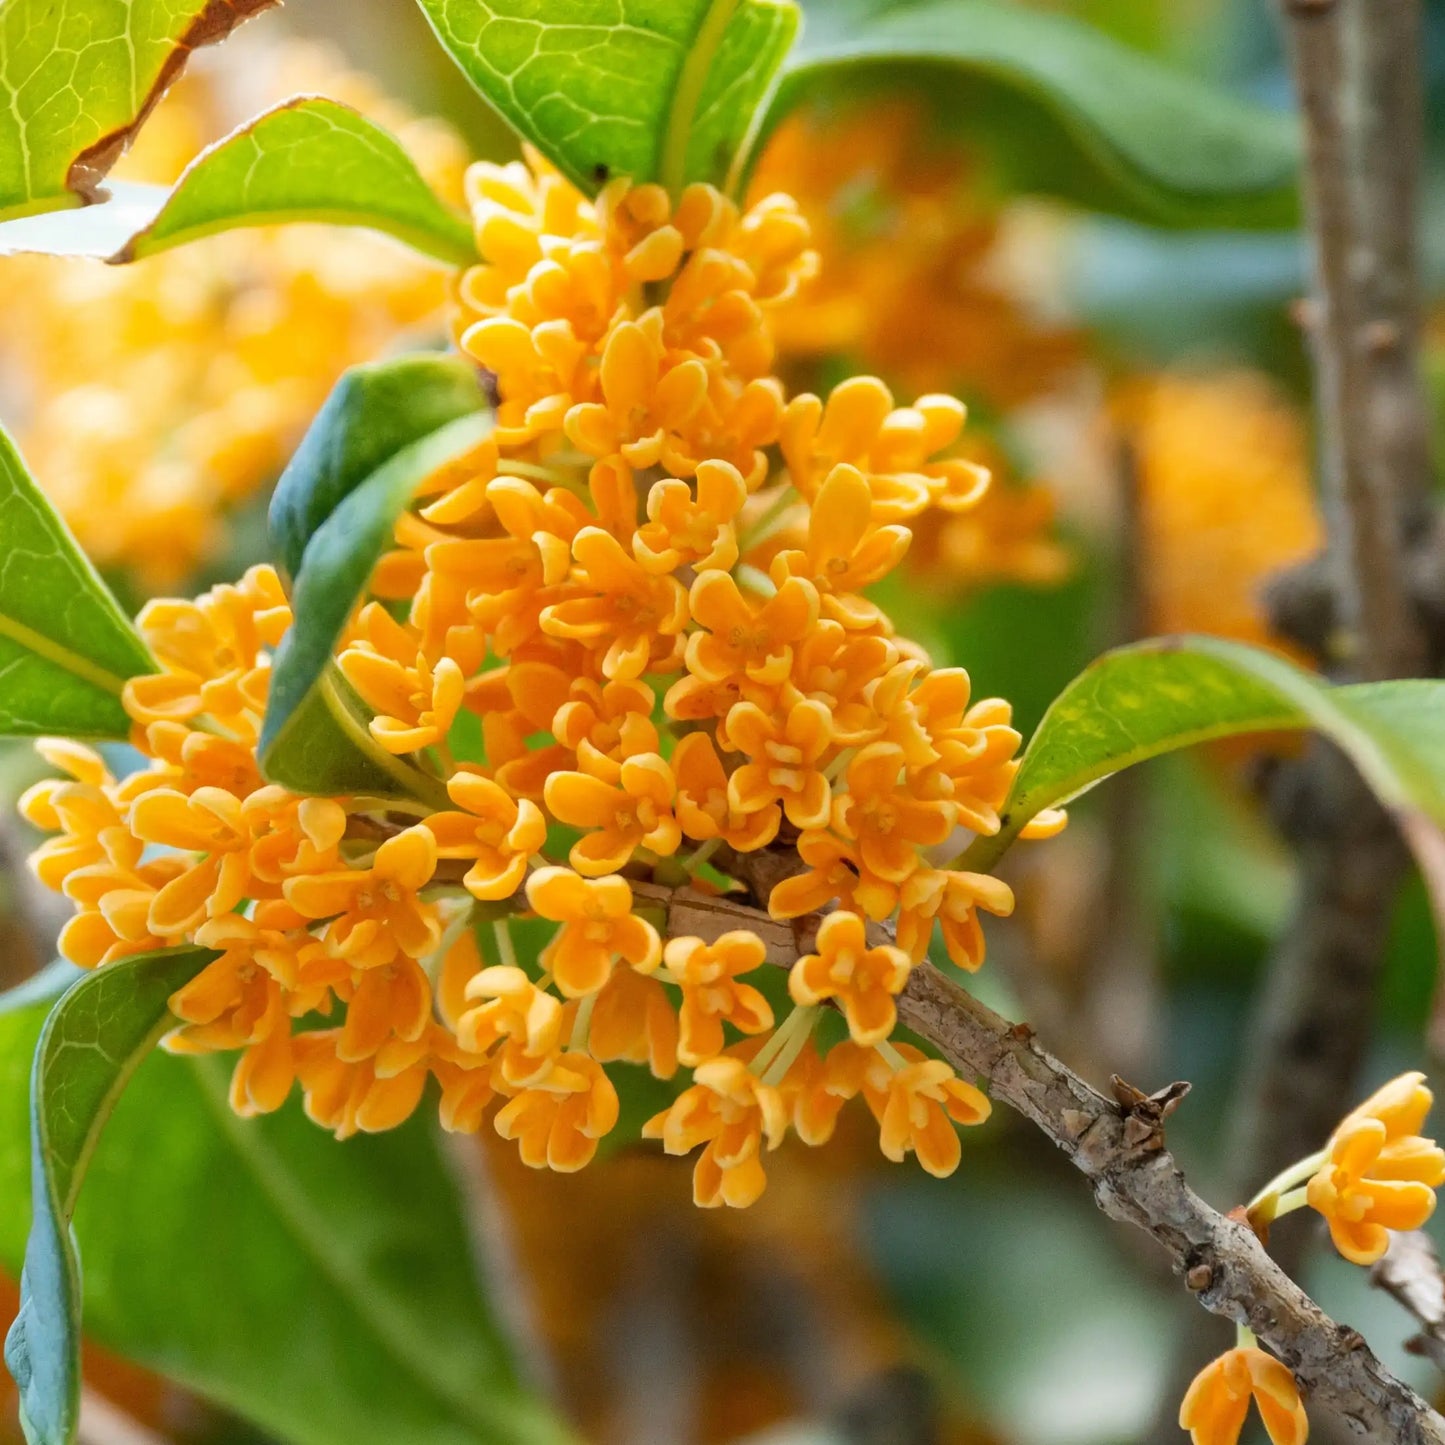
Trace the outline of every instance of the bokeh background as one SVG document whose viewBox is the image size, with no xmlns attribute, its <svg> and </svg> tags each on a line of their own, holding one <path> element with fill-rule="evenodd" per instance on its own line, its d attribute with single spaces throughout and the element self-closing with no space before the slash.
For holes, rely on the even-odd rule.
<svg viewBox="0 0 1445 1445">
<path fill-rule="evenodd" d="M 1267 579 L 1318 549 L 1300 298 L 1306 274 L 1299 237 L 1285 232 L 1172 232 L 1019 193 L 1019 153 L 1049 142 L 1018 133 L 1002 96 L 915 84 L 833 97 L 777 133 L 755 184 L 794 191 L 817 228 L 825 275 L 783 346 L 790 383 L 819 388 L 855 370 L 881 374 L 901 397 L 948 389 L 970 403 L 972 445 L 996 472 L 996 493 L 978 514 L 925 522 L 886 600 L 901 629 L 1011 703 L 1026 734 L 1067 679 L 1107 645 L 1162 631 L 1209 631 L 1278 647 L 1261 597 Z M 1229 1344 L 1228 1326 L 1200 1315 L 1140 1239 L 1105 1222 L 1064 1160 L 1029 1126 L 1003 1112 L 964 1138 L 965 1165 L 947 1182 L 883 1162 L 870 1123 L 850 1112 L 834 1148 L 781 1151 L 760 1204 L 741 1214 L 693 1210 L 685 1162 L 626 1139 L 583 1176 L 530 1175 L 500 1141 L 481 1139 L 462 1163 L 489 1202 L 484 1230 L 509 1313 L 536 1372 L 592 1439 L 610 1445 L 917 1445 L 990 1441 L 1059 1445 L 1183 1438 L 1171 1422 L 1182 1364 Z M 0 260 L 0 414 L 91 555 L 130 605 L 164 590 L 190 593 L 261 558 L 266 492 L 310 417 L 345 366 L 445 336 L 446 276 L 381 238 L 306 227 L 221 237 L 121 270 L 34 257 Z M 1097 1084 L 1116 1072 L 1147 1088 L 1187 1078 L 1194 1090 L 1170 1124 L 1170 1141 L 1196 1187 L 1224 1208 L 1252 1003 L 1293 883 L 1270 803 L 1279 750 L 1268 741 L 1164 759 L 1082 800 L 1067 833 L 1009 863 L 1019 914 L 989 925 L 989 963 L 973 984 L 993 1007 L 1032 1022 L 1052 1048 Z M 345 98 L 397 129 L 438 188 L 458 198 L 467 159 L 504 157 L 514 143 L 445 59 L 410 0 L 292 0 L 198 62 L 156 114 L 122 173 L 169 181 L 198 148 L 265 104 L 303 90 Z M 1040 0 L 1251 101 L 1289 105 L 1276 17 L 1266 0 Z M 1400 899 L 1367 1082 L 1429 1063 L 1436 957 L 1422 892 L 1411 883 Z M 96 1440 L 249 1441 L 263 1437 L 176 1386 L 97 1349 L 87 1359 L 93 1388 L 122 1412 Z M 1401 1350 L 1412 1323 L 1355 1268 L 1315 1250 L 1303 1281 L 1332 1315 L 1361 1329 L 1393 1368 L 1438 1395 L 1439 1375 Z M 22 869 L 28 838 L 10 821 L 0 835 L 0 976 L 14 983 L 46 960 L 57 918 Z M 1431 123 L 1429 218 L 1445 203 L 1445 2 L 1431 0 L 1427 59 Z M 0 798 L 7 806 L 40 773 L 28 748 L 0 752 Z M 1430 357 L 1445 441 L 1445 307 L 1435 312 Z M 20 1440 L 9 1381 L 0 1386 L 0 1440 Z M 1426 225 L 1428 278 L 1440 291 L 1443 231 Z M 14 1311 L 14 1282 L 0 1282 L 0 1315 Z"/>
</svg>

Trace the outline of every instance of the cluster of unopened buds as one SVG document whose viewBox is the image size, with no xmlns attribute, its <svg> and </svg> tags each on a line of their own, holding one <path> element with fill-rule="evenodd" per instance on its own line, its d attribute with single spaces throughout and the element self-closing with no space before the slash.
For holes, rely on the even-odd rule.
<svg viewBox="0 0 1445 1445">
<path fill-rule="evenodd" d="M 1245 1209 L 1245 1218 L 1264 1239 L 1274 1220 L 1307 1206 L 1325 1218 L 1333 1244 L 1348 1261 L 1368 1267 L 1381 1259 L 1389 1249 L 1391 1232 L 1421 1229 L 1436 1208 L 1436 1189 L 1445 1183 L 1445 1150 L 1420 1134 L 1433 1099 L 1421 1073 L 1407 1073 L 1386 1084 L 1341 1121 L 1322 1150 L 1296 1162 L 1263 1187 Z M 1258 1348 L 1252 1331 L 1241 1325 L 1237 1345 L 1201 1370 L 1181 1404 L 1179 1424 L 1192 1433 L 1194 1445 L 1235 1445 L 1253 1399 L 1273 1445 L 1304 1445 L 1309 1427 L 1297 1383 L 1287 1366 Z"/>
<path fill-rule="evenodd" d="M 958 401 L 934 394 L 903 407 L 872 377 L 789 399 L 774 376 L 771 321 L 816 269 L 805 222 L 785 196 L 742 210 L 713 189 L 609 184 L 593 203 L 532 156 L 526 164 L 474 166 L 469 182 L 481 263 L 457 282 L 457 345 L 496 381 L 496 427 L 484 443 L 422 486 L 338 651 L 339 668 L 372 711 L 374 744 L 432 773 L 450 806 L 396 799 L 299 797 L 263 780 L 255 754 L 274 650 L 292 619 L 280 579 L 263 567 L 194 601 L 151 602 L 138 621 L 162 671 L 129 683 L 124 698 L 146 766 L 117 782 L 97 754 L 72 743 L 42 749 L 67 777 L 38 784 L 23 801 L 27 818 L 56 833 L 34 860 L 40 877 L 76 902 L 61 949 L 86 967 L 185 942 L 219 954 L 173 1001 L 175 1051 L 240 1050 L 231 1099 L 241 1113 L 275 1110 L 298 1082 L 310 1117 L 341 1136 L 398 1125 L 435 1077 L 445 1127 L 474 1131 L 488 1111 L 528 1164 L 572 1171 L 587 1163 L 620 1114 L 609 1064 L 645 1065 L 664 1080 L 686 1065 L 692 1080 L 643 1130 L 677 1155 L 703 1147 L 694 1176 L 698 1203 L 748 1205 L 764 1188 L 763 1156 L 791 1131 L 810 1145 L 828 1139 L 844 1101 L 860 1094 L 879 1121 L 883 1153 L 946 1175 L 961 1156 L 955 1126 L 985 1119 L 987 1098 L 943 1062 L 893 1039 L 898 997 L 938 931 L 953 963 L 973 970 L 984 957 L 978 912 L 1008 913 L 1008 886 L 946 863 L 972 835 L 997 832 L 1020 741 L 1005 702 L 973 699 L 963 670 L 933 669 L 864 592 L 897 565 L 926 509 L 966 510 L 984 494 L 988 474 L 948 453 L 965 420 Z M 799 923 L 784 1002 L 758 988 L 770 960 L 757 928 L 666 938 L 669 899 L 679 888 Z M 554 925 L 536 957 L 518 958 L 514 926 Z M 1044 837 L 1064 820 L 1045 814 L 1030 829 Z"/>
</svg>

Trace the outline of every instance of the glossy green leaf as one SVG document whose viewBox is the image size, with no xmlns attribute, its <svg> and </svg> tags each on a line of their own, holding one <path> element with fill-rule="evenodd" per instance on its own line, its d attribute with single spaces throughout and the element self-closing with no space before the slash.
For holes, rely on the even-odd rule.
<svg viewBox="0 0 1445 1445">
<path fill-rule="evenodd" d="M 347 105 L 320 97 L 299 97 L 256 118 L 202 153 L 184 172 L 155 219 L 118 250 L 116 261 L 134 260 L 222 230 L 292 221 L 317 221 L 370 228 L 390 234 L 414 248 L 455 266 L 476 262 L 470 222 L 436 196 L 398 140 Z"/>
<path fill-rule="evenodd" d="M 440 40 L 476 88 L 510 124 L 583 189 L 594 192 L 609 176 L 626 175 L 638 181 L 660 181 L 674 189 L 694 179 L 721 183 L 745 138 L 756 110 L 796 32 L 799 14 L 788 0 L 490 0 L 418 0 Z"/>
<path fill-rule="evenodd" d="M 181 948 L 137 956 L 88 975 L 72 985 L 48 1013 L 36 1047 L 30 1079 L 30 1145 L 32 1224 L 21 1279 L 21 1307 L 5 1343 L 5 1360 L 19 1388 L 22 1424 L 32 1445 L 64 1445 L 74 1438 L 79 1412 L 81 1290 L 80 1271 L 69 1226 L 91 1154 L 117 1100 L 139 1064 L 173 1021 L 167 999 L 218 955 L 200 948 Z"/>
<path fill-rule="evenodd" d="M 126 679 L 156 670 L 145 646 L 26 469 L 11 439 L 0 429 L 0 734 L 23 736 L 58 734 L 86 738 L 126 738 L 131 723 L 119 699 Z"/>
<path fill-rule="evenodd" d="M 491 417 L 475 371 L 457 358 L 426 354 L 357 368 L 344 375 L 309 431 L 278 486 L 269 515 L 273 550 L 279 564 L 292 575 L 292 603 L 296 621 L 278 649 L 261 743 L 262 765 L 268 777 L 301 792 L 410 794 L 443 803 L 445 796 L 435 779 L 377 747 L 367 733 L 365 713 L 332 661 L 335 646 L 383 551 L 391 542 L 395 522 L 427 475 L 476 447 L 490 431 Z"/>
<path fill-rule="evenodd" d="M 1445 681 L 1412 680 L 1333 687 L 1274 654 L 1229 641 L 1201 636 L 1147 642 L 1106 653 L 1076 678 L 1054 702 L 1030 741 L 1003 813 L 1000 833 L 976 840 L 964 856 L 964 867 L 987 870 L 1039 811 L 1061 804 L 1123 768 L 1193 744 L 1241 734 L 1312 728 L 1326 735 L 1352 759 L 1381 800 L 1415 833 L 1421 823 L 1437 838 L 1445 825 Z"/>
<path fill-rule="evenodd" d="M 928 0 L 882 6 L 877 0 L 841 0 L 812 10 L 758 133 L 763 136 L 800 103 L 873 84 L 935 88 L 946 112 L 956 117 L 968 139 L 994 157 L 1011 188 L 1054 194 L 1093 208 L 1186 225 L 1289 225 L 1296 216 L 1295 185 L 1301 159 L 1296 119 L 1215 90 L 1068 16 L 997 0 Z"/>
<path fill-rule="evenodd" d="M 84 1266 L 86 1335 L 246 1417 L 267 1434 L 295 1445 L 395 1445 L 402 1440 L 452 1445 L 561 1445 L 572 1438 L 525 1389 L 486 1297 L 454 1182 L 428 1122 L 420 1116 L 393 1133 L 336 1142 L 291 1105 L 276 1116 L 246 1121 L 229 1110 L 224 1061 L 183 1059 L 156 1052 L 139 1067 L 91 1156 L 73 1227 Z M 25 1080 L 54 987 L 0 997 L 0 1251 L 0 1266 L 16 1271 L 25 1247 L 28 1156 Z"/>
<path fill-rule="evenodd" d="M 225 38 L 234 27 L 277 0 L 5 0 L 0 6 L 0 217 L 85 204 L 102 198 L 101 182 L 194 49 Z"/>
</svg>

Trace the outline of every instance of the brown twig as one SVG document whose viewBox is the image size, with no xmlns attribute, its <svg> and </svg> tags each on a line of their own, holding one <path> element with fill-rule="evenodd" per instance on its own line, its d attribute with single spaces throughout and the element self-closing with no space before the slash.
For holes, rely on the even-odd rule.
<svg viewBox="0 0 1445 1445">
<path fill-rule="evenodd" d="M 915 969 L 898 1002 L 900 1019 L 966 1076 L 986 1079 L 992 1095 L 1028 1118 L 1059 1146 L 1091 1183 L 1097 1204 L 1108 1216 L 1143 1229 L 1165 1250 L 1174 1270 L 1205 1309 L 1248 1326 L 1292 1369 L 1313 1402 L 1349 1421 L 1374 1439 L 1445 1445 L 1445 1420 L 1382 1366 L 1356 1331 L 1333 1322 L 1272 1260 L 1249 1228 L 1210 1207 L 1191 1190 L 1165 1146 L 1162 1122 L 1184 1093 L 1182 1084 L 1148 1096 L 1117 1080 L 1114 1099 L 1106 1098 L 1041 1047 L 1028 1027 L 1005 1021 L 928 963 Z M 710 940 L 731 929 L 750 928 L 763 939 L 769 962 L 789 967 L 811 945 L 817 916 L 782 924 L 740 899 L 636 885 L 639 902 L 659 915 L 667 936 L 696 935 Z M 767 854 L 739 856 L 739 873 L 768 874 Z"/>
</svg>

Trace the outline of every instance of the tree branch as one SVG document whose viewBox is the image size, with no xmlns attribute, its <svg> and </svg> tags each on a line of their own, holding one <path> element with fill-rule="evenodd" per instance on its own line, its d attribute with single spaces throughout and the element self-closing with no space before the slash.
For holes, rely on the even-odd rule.
<svg viewBox="0 0 1445 1445">
<path fill-rule="evenodd" d="M 1026 1117 L 1059 1146 L 1092 1185 L 1095 1200 L 1106 1215 L 1145 1230 L 1167 1253 L 1173 1267 L 1205 1309 L 1249 1326 L 1294 1372 L 1313 1402 L 1349 1421 L 1370 1437 L 1413 1445 L 1445 1445 L 1445 1420 L 1384 1368 L 1356 1331 L 1330 1320 L 1274 1262 L 1248 1227 L 1215 1211 L 1192 1191 L 1164 1145 L 1163 1118 L 1183 1092 L 1180 1085 L 1148 1098 L 1120 1085 L 1123 1103 L 1104 1097 L 1040 1046 L 1029 1028 L 1004 1020 L 927 962 L 914 970 L 898 1002 L 900 1021 L 928 1042 L 964 1076 L 985 1079 L 993 1096 Z M 633 891 L 641 907 L 660 913 L 667 937 L 695 935 L 710 941 L 730 929 L 749 928 L 763 938 L 769 962 L 788 967 L 810 949 L 819 919 L 814 915 L 783 924 L 737 899 L 635 883 Z M 788 864 L 765 852 L 736 857 L 737 873 L 764 877 Z"/>
</svg>

